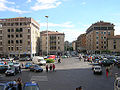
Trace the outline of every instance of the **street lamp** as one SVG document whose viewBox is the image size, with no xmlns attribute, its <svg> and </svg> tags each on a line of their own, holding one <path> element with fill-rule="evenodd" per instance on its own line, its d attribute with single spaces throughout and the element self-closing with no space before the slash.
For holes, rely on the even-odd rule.
<svg viewBox="0 0 120 90">
<path fill-rule="evenodd" d="M 47 18 L 47 56 L 48 54 L 48 16 L 44 16 Z"/>
</svg>

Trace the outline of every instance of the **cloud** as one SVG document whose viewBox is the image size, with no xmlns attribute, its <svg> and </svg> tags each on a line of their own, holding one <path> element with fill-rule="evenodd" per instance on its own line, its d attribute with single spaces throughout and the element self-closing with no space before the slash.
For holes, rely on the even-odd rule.
<svg viewBox="0 0 120 90">
<path fill-rule="evenodd" d="M 36 11 L 40 10 L 47 9 L 55 8 L 61 4 L 61 2 L 57 0 L 37 0 L 37 1 L 34 6 L 31 7 L 31 9 Z"/>
<path fill-rule="evenodd" d="M 31 1 L 32 0 L 27 0 L 27 3 L 30 3 Z"/>
<path fill-rule="evenodd" d="M 23 11 L 12 7 L 8 7 L 6 4 L 6 3 L 9 4 L 16 4 L 14 2 L 10 2 L 6 0 L 0 0 L 0 11 L 10 11 L 15 12 L 20 14 L 27 13 L 29 12 L 27 11 Z"/>
<path fill-rule="evenodd" d="M 81 5 L 85 5 L 86 3 L 87 2 L 82 2 Z"/>
<path fill-rule="evenodd" d="M 69 28 L 73 28 L 75 26 L 70 22 L 66 22 L 61 24 L 57 24 L 51 23 L 49 21 L 48 26 L 51 27 L 60 27 Z M 46 23 L 40 23 L 41 28 L 42 27 L 46 27 Z"/>
<path fill-rule="evenodd" d="M 61 32 L 64 32 L 65 36 L 65 42 L 66 40 L 70 42 L 71 42 L 77 39 L 77 37 L 81 34 L 86 33 L 82 30 L 78 29 L 62 29 Z"/>
</svg>

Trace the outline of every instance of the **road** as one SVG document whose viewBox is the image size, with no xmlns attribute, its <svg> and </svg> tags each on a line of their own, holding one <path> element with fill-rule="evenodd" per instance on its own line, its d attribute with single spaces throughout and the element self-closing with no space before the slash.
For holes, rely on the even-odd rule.
<svg viewBox="0 0 120 90">
<path fill-rule="evenodd" d="M 21 76 L 23 83 L 25 82 L 34 81 L 38 82 L 39 86 L 40 86 L 41 90 L 75 90 L 77 87 L 82 86 L 83 88 L 83 90 L 113 90 L 114 76 L 114 74 L 109 76 L 107 79 L 105 73 L 105 69 L 103 66 L 103 74 L 101 75 L 94 75 L 92 70 L 91 69 L 91 65 L 87 62 L 80 61 L 75 57 L 70 57 L 72 58 L 67 58 L 62 60 L 62 63 L 56 63 L 56 72 L 46 72 L 45 69 L 44 70 L 42 73 L 38 72 L 39 73 L 33 72 L 28 71 L 30 70 L 22 70 L 22 74 L 18 74 L 15 76 L 7 76 L 9 77 L 4 76 L 0 79 L 11 80 L 13 80 Z M 119 72 L 119 71 L 115 66 L 113 69 L 113 73 Z M 42 67 L 44 68 L 46 67 Z"/>
</svg>

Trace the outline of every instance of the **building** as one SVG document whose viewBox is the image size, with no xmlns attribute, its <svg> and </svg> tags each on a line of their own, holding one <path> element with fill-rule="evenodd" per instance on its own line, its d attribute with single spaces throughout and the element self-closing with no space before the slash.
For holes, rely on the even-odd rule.
<svg viewBox="0 0 120 90">
<path fill-rule="evenodd" d="M 51 55 L 60 55 L 64 54 L 64 37 L 65 37 L 64 33 L 60 33 L 56 31 L 57 32 L 53 31 L 48 31 L 48 49 L 47 46 L 47 31 L 43 31 L 39 34 L 41 35 L 40 39 L 41 41 L 40 50 L 42 54 L 43 55 L 47 55 L 47 48 L 48 50 L 48 54 Z"/>
<path fill-rule="evenodd" d="M 114 32 L 115 28 L 114 30 L 114 24 L 107 22 L 100 21 L 100 22 L 95 23 L 93 24 L 87 29 L 86 34 L 86 43 L 88 54 L 89 52 L 92 53 L 99 52 L 103 50 L 107 50 L 107 44 L 108 46 L 107 40 L 108 38 L 114 36 Z"/>
<path fill-rule="evenodd" d="M 6 56 L 13 57 L 15 56 L 20 57 L 24 57 L 28 56 L 31 57 L 36 54 L 38 54 L 39 50 L 39 42 L 40 34 L 39 25 L 34 19 L 25 17 L 18 17 L 16 18 L 12 18 L 0 19 L 1 28 L 0 31 L 0 36 L 1 42 L 0 40 L 1 45 L 0 46 L 0 55 L 6 57 L 4 56 L 8 57 Z"/>
<path fill-rule="evenodd" d="M 115 35 L 117 36 L 113 36 L 109 38 L 108 39 L 108 50 L 110 50 L 112 52 L 120 52 L 120 35 Z"/>
<path fill-rule="evenodd" d="M 78 52 L 81 52 L 86 51 L 86 34 L 82 34 L 79 36 L 78 37 L 76 41 L 76 48 Z"/>
</svg>

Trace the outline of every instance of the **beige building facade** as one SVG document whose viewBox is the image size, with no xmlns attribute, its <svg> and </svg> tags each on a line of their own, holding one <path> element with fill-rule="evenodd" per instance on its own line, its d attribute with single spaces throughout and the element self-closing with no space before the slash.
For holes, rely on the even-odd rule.
<svg viewBox="0 0 120 90">
<path fill-rule="evenodd" d="M 87 48 L 86 48 L 89 54 L 89 52 L 95 53 L 97 51 L 107 50 L 108 49 L 108 45 L 107 40 L 108 38 L 114 36 L 114 32 L 115 28 L 114 30 L 114 24 L 107 22 L 99 21 L 101 22 L 98 22 L 93 24 L 87 29 L 86 34 L 86 44 Z"/>
<path fill-rule="evenodd" d="M 120 35 L 118 35 L 108 38 L 108 50 L 110 50 L 112 52 L 119 52 L 120 54 Z"/>
<path fill-rule="evenodd" d="M 86 50 L 86 34 L 82 34 L 79 36 L 78 37 L 76 41 L 76 47 L 78 52 L 80 52 Z"/>
<path fill-rule="evenodd" d="M 57 32 L 53 31 L 48 31 L 48 54 L 51 55 L 63 55 L 64 53 L 64 37 L 65 37 L 64 33 L 60 33 L 56 31 Z M 40 44 L 41 49 L 40 47 L 41 51 L 40 49 L 42 55 L 47 55 L 47 31 L 42 31 L 41 34 L 41 38 L 40 36 L 41 40 L 41 46 Z"/>
<path fill-rule="evenodd" d="M 2 50 L 1 56 L 7 56 L 12 57 L 16 56 L 19 57 L 23 57 L 27 56 L 31 57 L 36 54 L 38 54 L 39 50 L 39 44 L 40 32 L 39 27 L 40 27 L 38 23 L 33 19 L 28 17 L 29 18 L 25 17 L 18 17 L 16 18 L 12 18 L 0 19 L 0 22 L 1 28 L 0 32 L 2 32 L 0 35 L 1 35 L 2 41 L 2 46 L 0 46 L 1 48 L 0 53 Z"/>
</svg>

